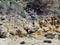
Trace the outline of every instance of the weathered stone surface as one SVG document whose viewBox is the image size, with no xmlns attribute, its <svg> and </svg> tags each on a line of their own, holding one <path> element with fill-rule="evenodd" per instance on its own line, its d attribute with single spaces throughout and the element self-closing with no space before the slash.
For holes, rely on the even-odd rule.
<svg viewBox="0 0 60 45">
<path fill-rule="evenodd" d="M 6 3 L 2 3 L 0 0 L 0 45 L 2 43 L 2 45 L 6 45 L 4 44 L 9 45 L 24 45 L 22 44 L 27 45 L 51 45 L 49 44 L 54 45 L 59 45 L 60 44 L 60 40 L 59 42 L 60 38 L 60 21 L 58 17 L 59 16 L 57 16 L 55 11 L 56 11 L 59 5 L 58 4 L 58 0 L 16 0 L 16 2 L 15 3 L 11 2 L 9 2 L 9 1 L 13 1 L 14 0 L 11 0 L 7 1 Z M 1 38 L 2 40 L 3 42 L 1 42 Z M 17 3 L 19 4 L 16 4 Z"/>
</svg>

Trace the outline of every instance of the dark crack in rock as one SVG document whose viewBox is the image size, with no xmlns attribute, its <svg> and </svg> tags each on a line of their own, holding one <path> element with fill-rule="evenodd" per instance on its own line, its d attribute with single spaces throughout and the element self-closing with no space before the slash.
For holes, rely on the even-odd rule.
<svg viewBox="0 0 60 45">
<path fill-rule="evenodd" d="M 52 43 L 52 41 L 50 40 L 45 40 L 42 42 L 47 43 Z"/>
<path fill-rule="evenodd" d="M 25 44 L 25 41 L 23 41 L 19 44 Z"/>
<path fill-rule="evenodd" d="M 4 25 L 0 23 L 0 27 L 2 25 Z"/>
<path fill-rule="evenodd" d="M 6 33 L 2 32 L 4 33 L 0 34 L 0 38 L 6 38 Z"/>
<path fill-rule="evenodd" d="M 1 28 L 0 30 L 0 38 L 6 38 L 7 36 L 6 37 L 6 32 L 2 32 Z"/>
</svg>

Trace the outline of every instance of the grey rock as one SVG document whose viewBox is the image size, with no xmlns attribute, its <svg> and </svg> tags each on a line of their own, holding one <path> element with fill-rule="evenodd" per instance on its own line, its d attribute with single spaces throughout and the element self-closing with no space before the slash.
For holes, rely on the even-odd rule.
<svg viewBox="0 0 60 45">
<path fill-rule="evenodd" d="M 58 38 L 60 41 L 60 34 L 58 34 Z"/>
<path fill-rule="evenodd" d="M 49 33 L 45 34 L 44 36 L 49 39 L 53 39 L 55 36 L 55 34 Z"/>
</svg>

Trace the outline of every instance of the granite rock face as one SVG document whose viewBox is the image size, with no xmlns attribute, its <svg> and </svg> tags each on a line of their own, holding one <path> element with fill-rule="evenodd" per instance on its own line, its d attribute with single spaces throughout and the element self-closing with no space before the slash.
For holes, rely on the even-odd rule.
<svg viewBox="0 0 60 45">
<path fill-rule="evenodd" d="M 39 38 L 43 38 L 42 37 L 45 39 L 44 35 L 51 33 L 56 34 L 54 35 L 59 34 L 60 34 L 60 20 L 55 12 L 57 11 L 55 10 L 58 10 L 59 5 L 58 4 L 58 0 L 30 0 L 32 1 L 28 0 L 16 0 L 16 3 L 13 3 L 9 1 L 6 2 L 8 3 L 2 3 L 4 2 L 0 1 L 0 31 L 1 33 L 0 38 L 1 36 L 4 37 L 8 37 L 6 38 L 13 36 L 11 37 L 16 36 L 22 37 L 25 36 L 29 37 L 28 36 Z M 53 34 L 52 36 L 50 35 L 45 36 L 48 38 L 53 38 Z"/>
<path fill-rule="evenodd" d="M 22 44 L 27 45 L 41 45 L 39 44 L 44 45 L 59 45 L 60 43 L 60 18 L 57 13 L 58 12 L 59 14 L 58 8 L 59 10 L 59 6 L 58 2 L 60 1 L 56 0 L 0 0 L 0 45 L 2 42 L 2 45 L 24 45 Z"/>
</svg>

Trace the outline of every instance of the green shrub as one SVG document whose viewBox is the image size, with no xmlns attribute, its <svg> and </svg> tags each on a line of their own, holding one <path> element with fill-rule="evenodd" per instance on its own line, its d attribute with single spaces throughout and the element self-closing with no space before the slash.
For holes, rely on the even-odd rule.
<svg viewBox="0 0 60 45">
<path fill-rule="evenodd" d="M 8 2 L 8 1 L 12 3 L 16 3 L 16 0 L 0 0 L 0 1 L 4 3 Z"/>
</svg>

